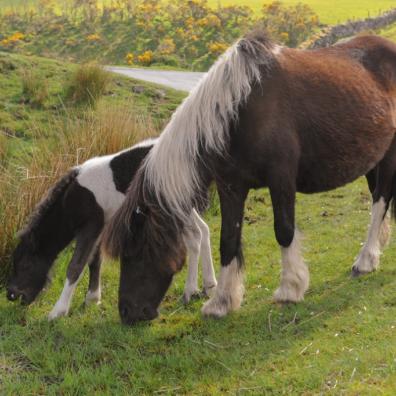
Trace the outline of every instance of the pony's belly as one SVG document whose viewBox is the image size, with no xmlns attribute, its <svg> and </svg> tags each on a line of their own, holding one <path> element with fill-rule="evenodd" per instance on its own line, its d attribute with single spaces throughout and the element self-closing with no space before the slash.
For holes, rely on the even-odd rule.
<svg viewBox="0 0 396 396">
<path fill-rule="evenodd" d="M 321 192 L 337 188 L 353 181 L 359 177 L 366 174 L 377 165 L 383 157 L 388 147 L 388 144 L 375 152 L 367 153 L 362 152 L 358 153 L 351 153 L 348 155 L 337 156 L 337 152 L 333 157 L 316 157 L 308 160 L 304 158 L 300 163 L 297 180 L 297 191 L 305 193 L 312 193 Z"/>
</svg>

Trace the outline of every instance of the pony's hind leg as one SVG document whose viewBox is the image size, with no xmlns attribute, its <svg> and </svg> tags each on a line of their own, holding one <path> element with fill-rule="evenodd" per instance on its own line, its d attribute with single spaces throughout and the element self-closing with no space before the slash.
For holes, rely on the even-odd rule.
<svg viewBox="0 0 396 396">
<path fill-rule="evenodd" d="M 240 307 L 243 297 L 244 290 L 243 283 L 243 274 L 242 270 L 243 262 L 241 243 L 241 234 L 244 204 L 248 191 L 245 187 L 237 187 L 230 184 L 226 186 L 219 186 L 218 190 L 220 199 L 222 219 L 220 250 L 221 254 L 221 270 L 219 280 L 214 294 L 204 305 L 202 309 L 203 315 L 218 318 L 225 316 L 227 313 Z"/>
<path fill-rule="evenodd" d="M 387 223 L 387 212 L 392 195 L 394 177 L 396 169 L 396 140 L 394 140 L 386 155 L 378 165 L 374 173 L 368 174 L 367 178 L 372 195 L 373 201 L 371 213 L 371 220 L 366 241 L 361 250 L 355 262 L 352 267 L 352 275 L 355 276 L 372 272 L 378 268 L 380 260 L 381 249 L 386 243 L 389 236 L 389 226 Z M 372 191 L 374 184 L 375 179 L 375 187 Z"/>
<path fill-rule="evenodd" d="M 99 247 L 97 247 L 94 254 L 93 254 L 91 259 L 88 264 L 89 268 L 89 284 L 87 293 L 85 299 L 85 304 L 89 304 L 94 303 L 99 304 L 101 300 L 101 296 L 100 273 L 102 260 Z"/>
<path fill-rule="evenodd" d="M 273 295 L 276 302 L 297 302 L 303 300 L 305 291 L 309 288 L 309 271 L 302 258 L 299 237 L 298 233 L 295 228 L 295 215 L 294 211 L 295 205 L 295 180 L 288 176 L 279 175 L 271 179 L 274 181 L 269 186 L 273 206 L 275 235 L 281 249 L 282 268 L 280 285 Z"/>
<path fill-rule="evenodd" d="M 67 277 L 60 297 L 49 314 L 48 319 L 52 320 L 68 314 L 71 302 L 74 292 L 86 263 L 90 258 L 91 254 L 95 254 L 96 250 L 96 245 L 100 230 L 94 229 L 86 229 L 84 228 L 78 232 L 76 240 L 76 247 L 71 261 L 69 264 L 67 271 Z"/>
</svg>

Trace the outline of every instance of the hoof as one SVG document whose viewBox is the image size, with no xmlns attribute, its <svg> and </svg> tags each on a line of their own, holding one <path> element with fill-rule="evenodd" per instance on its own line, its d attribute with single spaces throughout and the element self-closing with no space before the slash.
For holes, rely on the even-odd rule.
<svg viewBox="0 0 396 396">
<path fill-rule="evenodd" d="M 52 321 L 56 319 L 61 317 L 69 315 L 68 314 L 68 309 L 57 309 L 56 307 L 49 313 L 48 318 L 49 319 L 47 320 Z"/>
<path fill-rule="evenodd" d="M 191 291 L 184 291 L 182 298 L 184 304 L 186 305 L 192 301 L 193 300 L 200 299 L 202 296 L 200 291 L 198 290 L 193 290 Z"/>
<path fill-rule="evenodd" d="M 217 284 L 213 284 L 215 285 L 208 286 L 204 286 L 203 291 L 202 290 L 203 295 L 207 297 L 211 297 L 214 296 L 216 290 Z"/>
<path fill-rule="evenodd" d="M 88 291 L 85 298 L 84 304 L 86 305 L 90 305 L 94 304 L 99 305 L 101 304 L 101 295 L 100 291 L 93 291 L 95 292 Z"/>
<path fill-rule="evenodd" d="M 370 273 L 374 271 L 379 267 L 380 255 L 378 251 L 374 252 L 366 251 L 362 251 L 352 267 L 352 275 L 354 277 Z"/>
<path fill-rule="evenodd" d="M 205 303 L 201 311 L 204 317 L 208 317 L 216 319 L 219 319 L 226 316 L 230 310 L 230 309 L 229 305 L 225 299 L 221 300 L 217 298 L 215 296 Z"/>
<path fill-rule="evenodd" d="M 351 270 L 351 277 L 354 278 L 355 278 L 366 275 L 374 271 L 376 270 L 374 269 L 371 271 L 365 271 L 359 270 L 359 268 L 355 265 L 354 265 Z"/>
<path fill-rule="evenodd" d="M 281 286 L 275 291 L 273 296 L 274 302 L 279 303 L 297 303 L 304 300 L 304 291 L 300 291 L 295 289 L 287 289 Z"/>
</svg>

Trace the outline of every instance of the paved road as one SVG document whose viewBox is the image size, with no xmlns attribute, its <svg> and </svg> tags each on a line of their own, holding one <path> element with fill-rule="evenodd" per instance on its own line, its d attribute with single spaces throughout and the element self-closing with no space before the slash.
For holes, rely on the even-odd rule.
<svg viewBox="0 0 396 396">
<path fill-rule="evenodd" d="M 108 66 L 105 69 L 112 72 L 117 73 L 133 78 L 159 84 L 176 89 L 189 92 L 199 81 L 205 73 L 195 72 L 169 71 L 143 69 L 124 67 Z"/>
</svg>

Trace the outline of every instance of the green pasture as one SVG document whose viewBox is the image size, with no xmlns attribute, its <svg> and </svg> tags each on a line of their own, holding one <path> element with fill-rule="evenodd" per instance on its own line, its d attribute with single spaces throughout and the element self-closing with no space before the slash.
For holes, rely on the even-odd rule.
<svg viewBox="0 0 396 396">
<path fill-rule="evenodd" d="M 365 18 L 368 16 L 375 16 L 379 13 L 394 7 L 396 6 L 395 1 L 391 0 L 360 0 L 356 1 L 352 0 L 335 0 L 331 1 L 321 0 L 283 0 L 284 4 L 294 5 L 298 3 L 303 3 L 309 5 L 319 16 L 322 23 L 330 24 L 334 24 L 346 21 L 346 20 L 356 18 Z M 271 1 L 251 0 L 224 0 L 220 1 L 216 0 L 209 0 L 209 4 L 215 6 L 220 3 L 222 5 L 236 5 L 234 4 L 246 5 L 257 11 L 261 10 L 263 4 L 267 4 Z"/>
<path fill-rule="evenodd" d="M 356 1 L 352 0 L 335 0 L 331 1 L 323 0 L 284 0 L 283 3 L 293 5 L 299 3 L 303 3 L 311 6 L 318 15 L 323 23 L 329 24 L 333 24 L 345 21 L 354 18 L 364 18 L 368 16 L 374 16 L 381 12 L 389 9 L 395 7 L 395 0 L 360 0 Z M 215 8 L 219 3 L 223 6 L 230 5 L 245 5 L 250 7 L 259 13 L 263 5 L 272 2 L 268 0 L 208 0 L 208 3 Z M 0 0 L 0 7 L 11 7 L 31 6 L 38 2 L 35 0 Z"/>
<path fill-rule="evenodd" d="M 251 394 L 256 395 L 309 395 L 338 394 L 355 395 L 394 394 L 396 387 L 396 243 L 392 242 L 382 257 L 380 271 L 358 279 L 350 279 L 349 270 L 365 236 L 369 213 L 369 196 L 363 179 L 348 186 L 329 193 L 312 196 L 298 196 L 297 221 L 304 234 L 305 257 L 311 270 L 311 286 L 303 303 L 280 306 L 273 304 L 271 296 L 279 281 L 280 259 L 272 228 L 272 210 L 267 191 L 252 192 L 247 202 L 243 235 L 246 259 L 246 296 L 241 309 L 223 320 L 205 320 L 200 316 L 201 300 L 184 307 L 181 301 L 185 271 L 178 275 L 162 306 L 160 317 L 151 323 L 130 328 L 120 325 L 117 309 L 118 266 L 114 263 L 105 264 L 103 274 L 103 303 L 98 306 L 82 307 L 87 284 L 86 276 L 77 289 L 70 316 L 49 324 L 45 317 L 59 296 L 65 277 L 65 265 L 70 256 L 70 251 L 59 258 L 52 286 L 40 296 L 37 302 L 27 308 L 6 301 L 4 292 L 0 293 L 0 393 L 10 395 L 59 395 L 99 394 L 140 395 L 144 394 L 191 395 Z M 207 217 L 212 232 L 213 254 L 218 267 L 219 215 L 216 204 Z"/>
</svg>

